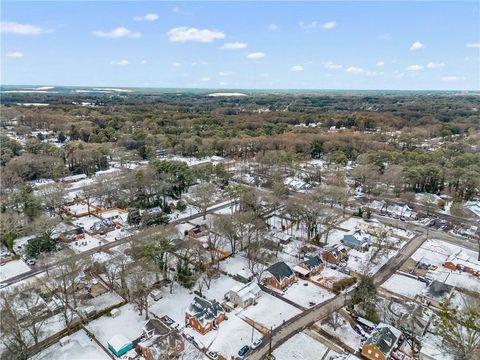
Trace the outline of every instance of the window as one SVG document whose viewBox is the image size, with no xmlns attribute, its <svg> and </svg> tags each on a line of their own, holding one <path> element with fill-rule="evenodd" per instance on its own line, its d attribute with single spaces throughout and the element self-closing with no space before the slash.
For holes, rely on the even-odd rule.
<svg viewBox="0 0 480 360">
<path fill-rule="evenodd" d="M 368 349 L 367 353 L 370 354 L 372 353 L 372 350 L 370 349 Z"/>
</svg>

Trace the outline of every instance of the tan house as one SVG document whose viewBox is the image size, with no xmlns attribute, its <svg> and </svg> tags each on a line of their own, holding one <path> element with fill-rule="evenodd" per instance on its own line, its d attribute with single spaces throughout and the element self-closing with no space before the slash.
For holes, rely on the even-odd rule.
<svg viewBox="0 0 480 360">
<path fill-rule="evenodd" d="M 186 311 L 185 320 L 186 324 L 192 327 L 201 334 L 205 334 L 220 324 L 225 318 L 225 312 L 221 305 L 215 300 L 208 300 L 196 296 Z"/>
</svg>

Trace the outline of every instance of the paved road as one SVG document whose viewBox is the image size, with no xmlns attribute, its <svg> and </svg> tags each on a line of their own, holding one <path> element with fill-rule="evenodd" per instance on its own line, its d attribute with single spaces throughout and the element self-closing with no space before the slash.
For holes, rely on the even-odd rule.
<svg viewBox="0 0 480 360">
<path fill-rule="evenodd" d="M 305 311 L 281 325 L 272 331 L 271 338 L 272 349 L 274 349 L 286 341 L 293 336 L 320 319 L 324 318 L 333 312 L 337 311 L 348 304 L 351 300 L 351 296 L 354 290 L 353 289 Z M 426 233 L 415 237 L 410 241 L 374 275 L 374 281 L 377 286 L 381 285 L 385 281 L 399 269 L 406 260 L 410 258 L 413 254 L 423 243 L 427 238 Z M 266 337 L 261 346 L 254 350 L 249 354 L 248 359 L 253 360 L 258 360 L 262 359 L 268 354 L 269 350 L 270 338 Z"/>
<path fill-rule="evenodd" d="M 150 227 L 140 232 L 106 244 L 90 249 L 76 255 L 77 256 L 83 258 L 87 258 L 96 253 L 107 250 L 137 239 L 152 235 L 163 230 L 165 226 L 161 225 Z M 46 266 L 35 266 L 32 270 L 18 275 L 2 282 L 8 286 L 29 278 L 47 271 L 61 263 L 60 261 Z M 170 224 L 176 224 L 189 221 L 203 216 L 202 212 L 172 221 Z M 211 207 L 206 213 L 209 214 L 229 207 L 232 202 Z"/>
</svg>

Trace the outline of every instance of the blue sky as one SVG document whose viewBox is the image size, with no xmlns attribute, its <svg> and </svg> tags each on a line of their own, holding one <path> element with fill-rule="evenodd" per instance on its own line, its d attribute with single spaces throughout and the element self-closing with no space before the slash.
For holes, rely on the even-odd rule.
<svg viewBox="0 0 480 360">
<path fill-rule="evenodd" d="M 160 87 L 341 89 L 410 89 L 414 90 L 443 89 L 480 90 L 480 14 L 478 2 L 157 2 L 80 2 L 2 1 L 1 56 L 2 84 Z"/>
</svg>

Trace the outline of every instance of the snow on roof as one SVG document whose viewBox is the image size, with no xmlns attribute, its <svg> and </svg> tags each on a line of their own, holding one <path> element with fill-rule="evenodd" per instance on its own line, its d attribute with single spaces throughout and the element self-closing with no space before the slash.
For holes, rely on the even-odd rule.
<svg viewBox="0 0 480 360">
<path fill-rule="evenodd" d="M 241 284 L 237 285 L 231 289 L 231 291 L 237 293 L 237 294 L 241 299 L 245 299 L 252 295 L 254 295 L 258 294 L 261 290 L 257 283 L 254 281 L 251 282 L 245 285 Z"/>
<path fill-rule="evenodd" d="M 310 270 L 308 270 L 298 265 L 295 265 L 293 268 L 294 271 L 299 273 L 303 275 L 308 275 L 310 272 Z"/>
<path fill-rule="evenodd" d="M 131 341 L 123 335 L 119 334 L 112 337 L 108 342 L 108 343 L 114 350 L 118 352 L 119 351 L 126 346 L 131 343 Z"/>
</svg>

